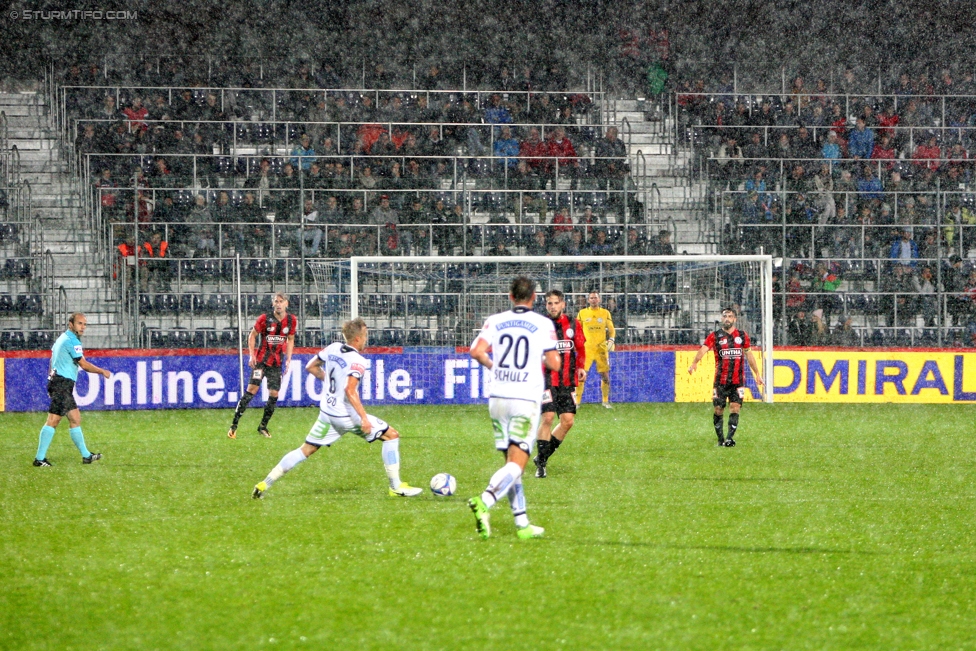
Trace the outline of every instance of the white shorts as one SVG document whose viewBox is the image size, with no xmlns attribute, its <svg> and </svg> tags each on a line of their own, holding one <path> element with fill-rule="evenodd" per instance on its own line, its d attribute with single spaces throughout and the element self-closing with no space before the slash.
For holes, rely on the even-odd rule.
<svg viewBox="0 0 976 651">
<path fill-rule="evenodd" d="M 541 408 L 541 403 L 535 401 L 507 398 L 489 398 L 489 413 L 492 420 L 496 449 L 504 451 L 514 444 L 527 453 L 531 455 L 536 440 Z"/>
<path fill-rule="evenodd" d="M 370 444 L 381 436 L 390 428 L 385 421 L 367 413 L 372 428 L 369 434 L 364 434 L 360 428 L 361 420 L 358 414 L 342 416 L 330 414 L 320 410 L 319 416 L 306 437 L 305 442 L 316 447 L 330 446 L 345 434 L 350 432 L 362 438 Z"/>
</svg>

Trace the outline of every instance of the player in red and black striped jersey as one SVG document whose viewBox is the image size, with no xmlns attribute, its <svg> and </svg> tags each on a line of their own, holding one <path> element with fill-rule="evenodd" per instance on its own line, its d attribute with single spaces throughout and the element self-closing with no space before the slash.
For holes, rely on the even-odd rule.
<svg viewBox="0 0 976 651">
<path fill-rule="evenodd" d="M 543 397 L 542 414 L 537 440 L 538 453 L 534 461 L 537 468 L 536 477 L 543 478 L 547 476 L 547 463 L 549 458 L 559 447 L 574 424 L 576 409 L 576 386 L 586 378 L 585 363 L 585 335 L 578 319 L 571 319 L 565 312 L 565 298 L 560 290 L 551 290 L 546 295 L 546 309 L 553 322 L 558 340 L 557 349 L 561 358 L 561 369 L 545 372 L 546 386 Z M 559 414 L 559 421 L 555 428 L 551 427 L 555 414 Z"/>
<path fill-rule="evenodd" d="M 273 309 L 271 313 L 260 315 L 248 337 L 249 361 L 251 375 L 247 389 L 241 397 L 236 408 L 232 424 L 227 434 L 229 438 L 235 438 L 239 421 L 264 379 L 268 382 L 269 398 L 264 409 L 264 414 L 257 431 L 269 439 L 271 435 L 267 427 L 274 412 L 281 383 L 282 367 L 287 368 L 291 361 L 297 324 L 295 316 L 287 313 L 289 302 L 286 295 L 279 292 L 274 295 L 272 303 Z"/>
<path fill-rule="evenodd" d="M 761 387 L 763 383 L 762 375 L 751 349 L 749 335 L 735 327 L 737 315 L 733 308 L 725 308 L 722 313 L 722 328 L 709 334 L 687 371 L 693 374 L 699 362 L 710 350 L 714 351 L 716 366 L 713 390 L 713 423 L 720 447 L 735 447 L 734 436 L 737 430 L 739 413 L 745 393 L 745 363 L 748 362 L 757 385 Z M 726 401 L 728 401 L 730 409 L 728 438 L 723 435 L 723 418 Z"/>
</svg>

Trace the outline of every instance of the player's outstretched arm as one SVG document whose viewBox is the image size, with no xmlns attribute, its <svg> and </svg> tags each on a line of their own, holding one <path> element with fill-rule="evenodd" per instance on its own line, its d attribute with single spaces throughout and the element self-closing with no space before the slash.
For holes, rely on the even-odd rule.
<svg viewBox="0 0 976 651">
<path fill-rule="evenodd" d="M 348 404 L 352 406 L 356 413 L 360 416 L 361 422 L 360 428 L 364 434 L 369 434 L 373 426 L 368 419 L 368 416 L 361 402 L 358 389 L 360 381 L 357 377 L 350 375 L 347 380 L 345 394 Z"/>
<path fill-rule="evenodd" d="M 747 348 L 746 353 L 747 360 L 753 373 L 753 376 L 756 382 L 757 386 L 763 386 L 764 382 L 761 370 L 751 350 Z"/>
<path fill-rule="evenodd" d="M 97 374 L 107 378 L 111 377 L 111 372 L 105 369 L 100 368 L 89 362 L 83 357 L 81 357 L 78 363 L 79 367 L 87 372 Z"/>
<path fill-rule="evenodd" d="M 320 380 L 325 381 L 326 377 L 325 373 L 322 367 L 323 362 L 317 354 L 305 366 L 306 370 L 315 377 Z"/>
<path fill-rule="evenodd" d="M 699 350 L 696 355 L 692 363 L 689 367 L 688 372 L 689 374 L 693 374 L 696 369 L 698 364 L 704 356 L 708 353 L 709 349 L 708 345 L 703 345 Z"/>
<path fill-rule="evenodd" d="M 488 341 L 479 337 L 475 341 L 473 346 L 470 350 L 470 356 L 487 369 L 492 370 L 493 364 L 487 352 L 490 345 Z"/>
</svg>

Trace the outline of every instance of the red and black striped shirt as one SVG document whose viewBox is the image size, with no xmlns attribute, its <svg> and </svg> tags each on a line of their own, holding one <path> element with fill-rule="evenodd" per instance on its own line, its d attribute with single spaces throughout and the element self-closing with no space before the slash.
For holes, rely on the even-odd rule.
<svg viewBox="0 0 976 651">
<path fill-rule="evenodd" d="M 549 371 L 545 373 L 547 390 L 556 387 L 576 388 L 577 384 L 577 368 L 585 368 L 585 336 L 579 321 L 575 319 L 570 320 L 564 312 L 560 317 L 553 319 L 557 340 L 557 350 L 560 354 L 562 363 L 560 371 Z"/>
<path fill-rule="evenodd" d="M 745 354 L 750 348 L 750 340 L 747 334 L 741 330 L 735 329 L 728 333 L 721 329 L 709 334 L 703 345 L 714 351 L 716 366 L 714 386 L 734 384 L 745 385 Z"/>
<path fill-rule="evenodd" d="M 273 367 L 281 367 L 288 338 L 296 334 L 297 320 L 295 316 L 288 314 L 280 321 L 271 314 L 262 314 L 256 321 L 254 327 L 260 338 L 260 344 L 256 355 L 258 363 Z"/>
</svg>

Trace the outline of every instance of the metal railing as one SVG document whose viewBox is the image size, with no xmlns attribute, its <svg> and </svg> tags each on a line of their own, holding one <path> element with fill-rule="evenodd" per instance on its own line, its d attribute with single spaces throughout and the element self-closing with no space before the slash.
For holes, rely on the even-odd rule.
<svg viewBox="0 0 976 651">
<path fill-rule="evenodd" d="M 123 103 L 138 95 L 141 99 L 149 94 L 163 99 L 163 106 L 173 107 L 174 96 L 188 92 L 193 96 L 187 105 L 197 109 L 203 108 L 207 96 L 212 95 L 220 102 L 213 106 L 223 112 L 235 108 L 244 120 L 273 122 L 292 117 L 296 110 L 302 114 L 296 122 L 308 117 L 306 112 L 320 102 L 331 106 L 330 98 L 348 99 L 355 104 L 348 110 L 358 112 L 363 97 L 368 97 L 372 105 L 365 108 L 374 112 L 380 105 L 381 100 L 406 99 L 411 103 L 423 96 L 428 106 L 442 102 L 459 103 L 470 100 L 473 111 L 489 110 L 491 98 L 497 96 L 509 105 L 528 112 L 537 108 L 534 103 L 541 102 L 540 97 L 577 98 L 577 103 L 582 105 L 578 115 L 601 115 L 604 98 L 602 90 L 572 91 L 440 90 L 390 90 L 363 88 L 322 89 L 218 87 L 87 86 L 60 86 L 57 90 L 57 111 L 60 116 L 57 122 L 62 128 L 62 138 L 70 136 L 65 130 L 72 117 L 98 110 L 99 106 L 88 105 L 92 94 L 114 97 L 115 111 L 122 111 Z M 143 104 L 156 110 L 156 104 L 148 101 Z M 376 111 L 376 115 L 364 121 L 371 122 L 373 117 L 381 117 L 382 111 Z M 480 114 L 471 116 L 482 122 L 485 118 Z M 552 114 L 555 118 L 556 104 L 552 105 Z"/>
<path fill-rule="evenodd" d="M 359 160 L 378 158 L 423 159 L 419 150 L 399 152 L 395 155 L 374 155 L 370 152 L 381 132 L 387 136 L 389 145 L 399 150 L 414 134 L 416 129 L 437 129 L 443 155 L 426 156 L 435 160 L 456 157 L 484 157 L 483 151 L 488 152 L 488 157 L 507 158 L 503 155 L 491 156 L 502 128 L 509 127 L 515 134 L 519 128 L 527 135 L 530 129 L 540 129 L 540 144 L 547 146 L 549 134 L 557 129 L 565 130 L 570 141 L 582 149 L 575 153 L 580 160 L 593 160 L 593 144 L 604 135 L 603 130 L 607 125 L 540 123 L 505 124 L 374 122 L 325 122 L 289 121 L 256 123 L 223 121 L 157 121 L 147 120 L 140 123 L 170 127 L 208 126 L 220 131 L 210 135 L 206 141 L 191 146 L 213 149 L 204 155 L 239 157 L 248 156 L 287 157 L 296 165 L 320 158 L 356 156 Z M 314 147 L 301 150 L 301 137 L 311 132 L 319 143 L 328 138 L 333 140 L 331 151 L 315 152 Z M 75 151 L 76 157 L 92 154 L 110 155 L 117 152 L 95 150 L 78 141 L 74 132 L 67 148 Z M 119 125 L 121 121 L 80 118 L 72 121 L 72 130 L 77 131 L 78 124 L 104 124 Z M 164 147 L 152 147 L 144 155 L 148 157 L 169 157 L 177 154 Z M 81 168 L 80 160 L 70 160 L 73 172 Z"/>
<path fill-rule="evenodd" d="M 956 117 L 949 112 L 957 106 L 976 106 L 976 95 L 968 94 L 949 95 L 945 94 L 883 93 L 837 93 L 799 92 L 741 93 L 733 91 L 725 92 L 692 92 L 680 90 L 673 92 L 679 118 L 693 116 L 705 107 L 715 106 L 721 101 L 731 117 L 733 106 L 743 103 L 749 116 L 760 110 L 763 103 L 774 99 L 782 105 L 791 100 L 797 108 L 797 121 L 800 110 L 809 105 L 831 106 L 836 104 L 842 107 L 844 117 L 852 116 L 854 109 L 867 105 L 890 105 L 895 112 L 907 107 L 911 103 L 937 109 L 930 114 L 926 111 L 926 118 L 932 120 L 931 126 L 947 125 L 950 118 Z M 781 115 L 775 106 L 771 112 L 774 117 Z"/>
<path fill-rule="evenodd" d="M 174 161 L 192 161 L 192 169 L 185 169 L 183 173 L 133 181 L 132 188 L 148 189 L 160 182 L 173 192 L 209 192 L 218 188 L 241 194 L 251 191 L 261 204 L 272 198 L 297 193 L 298 205 L 304 205 L 305 198 L 317 201 L 332 194 L 350 197 L 358 193 L 369 211 L 384 193 L 392 198 L 415 196 L 450 198 L 453 203 L 462 203 L 468 211 L 474 197 L 485 212 L 521 214 L 527 205 L 541 202 L 540 211 L 544 213 L 565 205 L 573 216 L 588 202 L 598 211 L 612 213 L 615 221 L 630 223 L 632 215 L 627 206 L 635 206 L 635 195 L 639 189 L 628 177 L 614 179 L 589 173 L 600 161 L 617 159 L 582 159 L 586 171 L 578 173 L 580 159 L 572 159 L 571 167 L 561 163 L 565 157 L 539 157 L 526 160 L 539 164 L 535 171 L 530 168 L 520 177 L 500 157 L 442 156 L 413 157 L 408 160 L 431 162 L 451 161 L 444 178 L 424 175 L 390 182 L 389 177 L 379 177 L 372 188 L 348 186 L 363 181 L 352 163 L 342 177 L 315 178 L 302 171 L 288 180 L 268 174 L 266 186 L 257 176 L 236 175 L 238 170 L 252 174 L 264 156 L 239 156 L 234 159 L 225 158 L 223 170 L 211 173 L 213 156 L 187 154 L 166 157 Z M 138 165 L 146 162 L 145 157 L 122 154 L 86 154 L 81 167 L 86 178 L 93 180 L 92 169 L 107 166 L 106 160 Z M 338 156 L 315 158 L 322 163 L 336 161 L 405 162 L 409 158 L 402 156 Z M 111 182 L 100 183 L 108 193 L 117 190 Z M 288 156 L 270 158 L 282 168 Z M 472 164 L 481 172 L 474 179 L 468 174 Z M 85 202 L 90 214 L 95 203 L 90 195 Z M 171 182 L 182 178 L 184 187 L 178 187 Z M 564 173 L 568 166 L 572 174 Z M 337 187 L 317 187 L 330 184 Z"/>
</svg>

